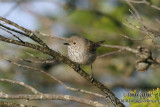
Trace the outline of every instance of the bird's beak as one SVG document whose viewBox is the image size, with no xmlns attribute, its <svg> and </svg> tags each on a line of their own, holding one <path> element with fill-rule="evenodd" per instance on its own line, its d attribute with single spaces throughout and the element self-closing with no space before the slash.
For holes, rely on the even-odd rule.
<svg viewBox="0 0 160 107">
<path fill-rule="evenodd" d="M 64 43 L 64 45 L 68 45 L 67 46 L 71 44 L 68 43 Z"/>
</svg>

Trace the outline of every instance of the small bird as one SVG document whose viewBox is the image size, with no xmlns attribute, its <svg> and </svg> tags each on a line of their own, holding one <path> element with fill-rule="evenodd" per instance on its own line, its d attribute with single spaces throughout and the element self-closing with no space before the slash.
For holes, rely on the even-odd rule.
<svg viewBox="0 0 160 107">
<path fill-rule="evenodd" d="M 67 45 L 68 49 L 67 48 L 68 52 L 69 59 L 78 64 L 83 65 L 91 65 L 91 69 L 92 69 L 92 64 L 95 60 L 97 55 L 96 53 L 96 49 L 101 46 L 99 45 L 105 41 L 93 42 L 83 37 L 79 36 L 73 36 L 71 37 L 66 41 L 68 42 L 63 44 L 66 45 Z M 93 76 L 93 72 L 91 71 L 91 76 Z"/>
</svg>

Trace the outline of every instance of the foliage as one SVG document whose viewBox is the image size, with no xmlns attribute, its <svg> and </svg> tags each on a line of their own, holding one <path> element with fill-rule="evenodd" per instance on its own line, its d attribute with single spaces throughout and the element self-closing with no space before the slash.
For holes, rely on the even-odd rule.
<svg viewBox="0 0 160 107">
<path fill-rule="evenodd" d="M 130 104 L 130 107 L 160 107 L 160 90 L 158 87 L 157 89 L 153 89 L 153 91 L 149 91 L 145 93 L 144 93 L 140 91 L 139 92 L 135 90 L 134 91 L 130 91 L 130 93 L 124 95 L 122 100 L 121 101 L 125 102 Z"/>
</svg>

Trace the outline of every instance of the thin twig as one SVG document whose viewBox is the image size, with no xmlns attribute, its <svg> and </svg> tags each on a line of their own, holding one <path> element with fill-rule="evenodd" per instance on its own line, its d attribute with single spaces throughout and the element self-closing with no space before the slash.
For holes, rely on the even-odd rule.
<svg viewBox="0 0 160 107">
<path fill-rule="evenodd" d="M 151 7 L 152 8 L 157 9 L 155 10 L 160 10 L 160 7 L 153 5 L 149 2 L 145 0 L 140 1 L 130 0 L 130 2 L 140 4 L 145 4 Z"/>
<path fill-rule="evenodd" d="M 134 41 L 135 40 L 135 41 L 139 41 L 149 39 L 153 39 L 152 35 L 151 37 L 152 33 L 151 32 L 150 34 L 148 29 L 146 33 L 146 29 L 144 32 L 144 29 L 142 27 L 135 25 L 132 23 L 131 23 L 127 20 L 125 21 L 127 21 L 129 25 L 128 25 L 124 23 L 122 24 L 129 28 L 133 30 L 137 31 L 146 35 L 147 35 L 147 36 L 140 39 L 136 39 L 130 38 L 128 36 L 128 38 Z M 127 37 L 126 35 L 122 34 L 122 36 L 123 36 L 127 38 Z M 132 25 L 134 27 L 131 27 Z M 129 26 L 130 24 L 131 26 Z"/>
<path fill-rule="evenodd" d="M 50 35 L 37 31 L 31 31 L 33 32 L 43 36 L 48 37 L 53 39 L 57 39 L 65 41 L 69 40 L 67 38 L 61 37 Z"/>
<path fill-rule="evenodd" d="M 25 95 L 12 95 L 6 94 L 8 95 L 0 95 L 0 99 L 20 99 L 35 100 L 61 100 L 68 101 L 72 101 L 84 104 L 91 106 L 98 107 L 108 107 L 108 106 L 103 104 L 96 101 L 86 99 L 73 96 L 69 95 L 63 95 L 49 94 L 34 95 L 27 95 L 29 94 Z"/>
<path fill-rule="evenodd" d="M 14 32 L 25 36 L 28 37 L 28 34 L 27 34 L 23 32 L 12 28 L 0 23 L 0 27 L 1 25 L 2 27 Z"/>
<path fill-rule="evenodd" d="M 24 41 L 19 38 L 19 37 L 15 35 L 11 32 L 1 27 L 0 28 L 1 29 L 5 31 L 13 36 L 19 40 L 19 41 L 24 42 Z"/>
<path fill-rule="evenodd" d="M 26 65 L 22 65 L 12 61 L 8 61 L 15 65 L 19 67 L 20 67 L 31 70 L 40 72 L 51 78 L 56 81 L 67 89 L 69 90 L 82 92 L 88 94 L 100 97 L 105 98 L 105 96 L 97 93 L 84 90 L 80 89 L 73 88 L 68 86 L 54 76 L 40 69 L 34 68 Z"/>
<path fill-rule="evenodd" d="M 129 40 L 136 41 L 141 41 L 147 39 L 145 38 L 136 39 L 126 36 L 128 35 L 121 34 L 121 36 L 122 36 Z"/>
<path fill-rule="evenodd" d="M 42 94 L 40 92 L 31 86 L 26 84 L 23 82 L 16 81 L 2 78 L 0 78 L 1 83 L 2 82 L 6 82 L 14 84 L 20 85 L 28 89 L 32 92 L 37 95 L 38 94 Z"/>
<path fill-rule="evenodd" d="M 156 49 L 156 44 L 157 44 L 156 40 L 155 40 L 155 34 L 153 33 L 153 31 L 147 28 L 143 22 L 142 19 L 139 14 L 135 7 L 133 6 L 133 4 L 131 3 L 131 0 L 124 0 L 131 8 L 134 11 L 134 13 L 131 10 L 129 10 L 134 18 L 136 19 L 137 22 L 138 22 L 141 26 L 140 28 L 141 28 L 142 31 L 145 32 L 146 34 L 152 41 Z M 134 13 L 136 13 L 134 14 Z"/>
<path fill-rule="evenodd" d="M 51 64 L 56 63 L 56 60 L 52 59 L 41 60 L 35 61 L 37 60 L 28 60 L 16 57 L 15 58 L 21 61 L 28 62 L 29 63 L 42 64 L 53 63 Z"/>
<path fill-rule="evenodd" d="M 13 22 L 2 17 L 0 17 L 0 20 L 5 22 L 6 23 L 15 27 L 23 31 L 27 34 L 29 35 L 25 35 L 30 38 L 42 46 L 46 48 L 49 48 L 44 42 L 35 35 L 32 31 L 25 28 Z"/>
<path fill-rule="evenodd" d="M 141 28 L 144 32 L 146 32 L 147 35 L 148 35 L 152 40 L 155 39 L 151 35 L 153 34 L 149 32 L 149 30 L 147 29 L 147 27 L 145 26 L 142 21 L 142 18 L 140 16 L 138 12 L 134 6 L 132 5 L 132 3 L 131 4 L 129 0 L 125 0 L 127 4 L 131 7 L 131 9 L 133 9 L 131 10 L 129 9 L 130 12 L 131 12 L 132 15 L 141 26 L 141 27 L 138 27 Z M 135 12 L 133 13 L 132 10 Z M 134 14 L 134 13 L 136 13 Z"/>
<path fill-rule="evenodd" d="M 101 44 L 101 47 L 105 47 L 114 48 L 125 50 L 136 54 L 137 53 L 139 52 L 135 49 L 133 49 L 129 47 L 116 45 L 113 45 Z"/>
<path fill-rule="evenodd" d="M 40 60 L 46 60 L 46 58 L 41 58 L 32 54 L 33 53 L 26 52 L 26 54 L 34 58 L 36 58 Z"/>
<path fill-rule="evenodd" d="M 99 58 L 100 58 L 112 55 L 122 52 L 124 49 L 120 49 L 117 51 L 110 52 L 96 57 Z"/>
</svg>

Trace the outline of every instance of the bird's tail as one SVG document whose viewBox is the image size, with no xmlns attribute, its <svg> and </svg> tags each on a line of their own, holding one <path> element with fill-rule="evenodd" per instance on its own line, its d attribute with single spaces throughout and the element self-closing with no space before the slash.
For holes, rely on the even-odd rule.
<svg viewBox="0 0 160 107">
<path fill-rule="evenodd" d="M 98 45 L 99 48 L 101 45 L 102 44 L 106 41 L 99 41 L 95 43 Z"/>
</svg>

